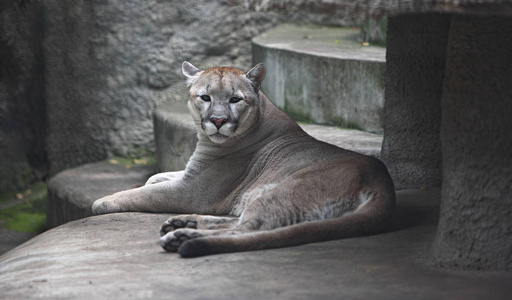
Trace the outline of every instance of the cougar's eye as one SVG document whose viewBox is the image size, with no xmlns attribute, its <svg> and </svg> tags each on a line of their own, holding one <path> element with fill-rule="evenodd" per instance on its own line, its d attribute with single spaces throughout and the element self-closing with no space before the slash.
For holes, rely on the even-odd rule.
<svg viewBox="0 0 512 300">
<path fill-rule="evenodd" d="M 208 102 L 212 101 L 211 100 L 210 96 L 206 95 L 201 95 L 200 97 L 203 101 Z"/>
<path fill-rule="evenodd" d="M 237 96 L 230 98 L 230 101 L 228 102 L 233 103 L 237 103 L 242 100 L 242 98 Z"/>
</svg>

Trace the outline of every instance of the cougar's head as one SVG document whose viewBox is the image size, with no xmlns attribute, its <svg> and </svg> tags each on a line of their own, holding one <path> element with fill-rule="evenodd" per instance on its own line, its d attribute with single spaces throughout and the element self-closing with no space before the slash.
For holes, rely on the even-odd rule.
<svg viewBox="0 0 512 300">
<path fill-rule="evenodd" d="M 220 144 L 233 137 L 242 137 L 246 132 L 256 121 L 260 107 L 259 91 L 261 83 L 265 75 L 265 68 L 264 64 L 259 64 L 246 73 L 230 67 L 218 67 L 202 70 L 185 61 L 182 66 L 183 73 L 187 78 L 187 82 L 190 86 L 190 98 L 188 104 L 189 109 L 198 127 L 212 142 Z"/>
</svg>

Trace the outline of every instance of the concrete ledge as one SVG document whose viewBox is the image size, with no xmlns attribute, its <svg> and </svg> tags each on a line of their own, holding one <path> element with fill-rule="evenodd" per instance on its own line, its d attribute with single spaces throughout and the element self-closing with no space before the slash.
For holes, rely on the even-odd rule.
<svg viewBox="0 0 512 300">
<path fill-rule="evenodd" d="M 512 292 L 512 273 L 500 272 L 464 272 L 434 268 L 429 265 L 430 250 L 436 231 L 440 191 L 401 190 L 397 192 L 397 212 L 389 232 L 378 235 L 340 240 L 272 250 L 217 255 L 184 260 L 177 255 L 164 252 L 158 244 L 158 227 L 169 216 L 162 214 L 125 213 L 90 217 L 65 224 L 40 235 L 0 257 L 0 298 L 11 299 L 96 299 L 142 298 L 169 299 L 391 299 L 509 299 Z"/>
<path fill-rule="evenodd" d="M 267 76 L 262 86 L 262 90 L 276 106 L 297 118 L 301 118 L 321 124 L 351 126 L 372 132 L 382 132 L 382 112 L 384 105 L 384 96 L 385 48 L 375 47 L 362 47 L 358 42 L 359 30 L 305 26 L 281 25 L 253 39 L 253 63 L 264 62 L 267 68 Z"/>
<path fill-rule="evenodd" d="M 160 106 L 156 109 L 153 115 L 154 120 L 157 166 L 159 172 L 183 170 L 194 150 L 197 142 L 197 132 L 192 118 L 188 113 L 185 103 L 181 102 L 171 102 Z M 362 131 L 335 127 L 307 124 L 301 124 L 301 127 L 309 134 L 317 139 L 346 149 L 373 156 L 378 157 L 380 154 L 383 137 L 378 134 L 374 134 Z"/>
<path fill-rule="evenodd" d="M 183 170 L 195 149 L 197 142 L 197 131 L 192 118 L 189 113 L 185 103 L 181 102 L 170 102 L 159 106 L 158 108 L 154 110 L 153 116 L 155 143 L 156 152 L 157 170 L 160 172 Z"/>
<path fill-rule="evenodd" d="M 107 161 L 88 164 L 60 172 L 51 179 L 48 185 L 47 214 L 47 227 L 52 228 L 67 222 L 87 217 L 92 215 L 91 208 L 94 201 L 102 197 L 119 191 L 128 189 L 143 185 L 148 178 L 154 173 L 154 166 L 142 166 L 134 165 L 129 168 L 122 164 L 112 164 Z"/>
</svg>

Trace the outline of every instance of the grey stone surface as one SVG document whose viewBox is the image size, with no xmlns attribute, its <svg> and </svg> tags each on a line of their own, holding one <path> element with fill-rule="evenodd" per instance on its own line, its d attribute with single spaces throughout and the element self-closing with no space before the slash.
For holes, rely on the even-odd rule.
<svg viewBox="0 0 512 300">
<path fill-rule="evenodd" d="M 154 174 L 154 166 L 130 165 L 130 168 L 123 164 L 112 164 L 108 160 L 84 165 L 63 171 L 54 176 L 49 182 L 48 186 L 47 201 L 47 228 L 52 228 L 62 224 L 92 215 L 91 207 L 94 201 L 100 198 L 114 193 L 119 191 L 142 186 L 150 176 Z"/>
<path fill-rule="evenodd" d="M 363 47 L 358 43 L 359 31 L 350 29 L 306 26 L 281 25 L 253 39 L 253 63 L 263 62 L 267 67 L 267 75 L 262 88 L 266 95 L 280 108 L 292 116 L 312 121 L 316 123 L 356 127 L 372 132 L 382 132 L 382 111 L 384 104 L 385 49 L 378 47 Z"/>
<path fill-rule="evenodd" d="M 182 60 L 191 60 L 196 66 L 227 65 L 243 68 L 251 68 L 250 38 L 274 25 L 277 18 L 270 14 L 253 13 L 238 6 L 230 6 L 220 0 L 137 1 L 133 0 L 91 1 L 67 1 L 49 0 L 44 2 L 45 10 L 45 32 L 44 49 L 46 76 L 45 96 L 47 105 L 48 125 L 47 148 L 51 174 L 69 167 L 105 158 L 110 155 L 139 155 L 154 151 L 151 114 L 156 105 L 170 99 L 175 100 L 186 94 L 181 68 Z"/>
<path fill-rule="evenodd" d="M 427 14 L 423 15 L 409 15 L 390 17 L 388 21 L 387 61 L 384 118 L 384 140 L 382 150 L 382 159 L 386 164 L 395 183 L 395 187 L 401 189 L 406 188 L 440 186 L 441 182 L 441 141 L 439 136 L 441 116 L 441 100 L 448 31 L 450 27 L 451 16 L 447 15 Z"/>
<path fill-rule="evenodd" d="M 39 1 L 3 1 L 0 5 L 0 158 L 0 193 L 6 191 L 13 192 L 24 188 L 29 184 L 46 176 L 45 152 L 44 136 L 45 132 L 45 116 L 38 113 L 44 111 L 43 86 L 43 62 L 41 45 L 43 29 L 41 25 L 43 20 L 42 5 Z"/>
<path fill-rule="evenodd" d="M 34 233 L 17 232 L 2 228 L 0 228 L 0 255 L 1 255 L 18 246 L 30 239 L 37 235 Z"/>
<path fill-rule="evenodd" d="M 121 298 L 188 299 L 483 299 L 510 299 L 512 274 L 507 272 L 473 272 L 453 271 L 430 267 L 429 261 L 430 247 L 435 234 L 438 212 L 439 190 L 423 191 L 404 190 L 397 193 L 397 212 L 389 231 L 383 234 L 272 250 L 217 255 L 184 260 L 177 255 L 164 252 L 158 244 L 158 227 L 169 216 L 162 214 L 125 213 L 90 217 L 60 226 L 42 234 L 0 257 L 0 299 L 117 299 Z"/>
<path fill-rule="evenodd" d="M 158 172 L 183 170 L 187 163 L 195 148 L 197 140 L 197 131 L 193 120 L 188 111 L 184 102 L 170 102 L 160 106 L 155 111 L 154 115 L 155 131 L 155 139 L 157 146 L 157 168 Z M 356 130 L 309 124 L 300 124 L 303 129 L 309 134 L 319 140 L 327 142 L 346 149 L 373 156 L 379 157 L 383 138 L 382 135 Z"/>
<path fill-rule="evenodd" d="M 512 57 L 509 52 L 512 47 L 512 18 L 453 16 L 449 35 L 445 77 L 442 101 L 442 113 L 441 134 L 443 161 L 443 183 L 440 221 L 435 246 L 436 257 L 441 265 L 477 269 L 495 269 L 512 271 L 512 151 L 512 117 Z"/>
</svg>

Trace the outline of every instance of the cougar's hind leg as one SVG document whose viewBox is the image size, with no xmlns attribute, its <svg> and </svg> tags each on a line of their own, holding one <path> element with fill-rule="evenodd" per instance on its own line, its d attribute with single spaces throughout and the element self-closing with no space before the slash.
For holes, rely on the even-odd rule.
<svg viewBox="0 0 512 300">
<path fill-rule="evenodd" d="M 191 215 L 180 215 L 169 218 L 160 228 L 160 235 L 163 236 L 170 232 L 180 228 L 203 229 L 207 230 L 218 229 L 225 229 L 234 227 L 238 224 L 239 218 L 233 217 L 224 217 L 204 215 L 199 215 L 193 214 Z"/>
<path fill-rule="evenodd" d="M 326 164 L 320 167 L 316 166 L 304 169 L 288 177 L 275 188 L 253 200 L 247 205 L 240 218 L 240 225 L 247 230 L 269 230 L 301 223 L 308 221 L 315 221 L 340 217 L 355 210 L 359 202 L 357 190 L 358 185 L 355 177 L 350 178 L 341 172 L 337 164 Z"/>
<path fill-rule="evenodd" d="M 274 188 L 252 199 L 248 199 L 240 217 L 239 223 L 232 228 L 221 230 L 194 230 L 183 228 L 169 233 L 161 239 L 164 250 L 177 252 L 183 257 L 194 257 L 203 255 L 291 246 L 320 241 L 351 237 L 380 232 L 392 214 L 394 203 L 394 189 L 389 176 L 378 176 L 379 169 L 370 168 L 371 172 L 360 173 L 360 164 L 333 164 L 302 170 L 283 180 Z"/>
<path fill-rule="evenodd" d="M 270 192 L 259 197 L 250 202 L 242 213 L 237 228 L 245 232 L 264 230 L 269 230 L 302 222 L 305 217 L 305 212 L 310 210 L 310 203 L 306 203 L 303 205 L 297 205 L 293 199 L 294 197 L 294 193 L 290 193 L 290 191 L 284 188 L 280 192 L 280 188 L 276 188 Z"/>
</svg>

